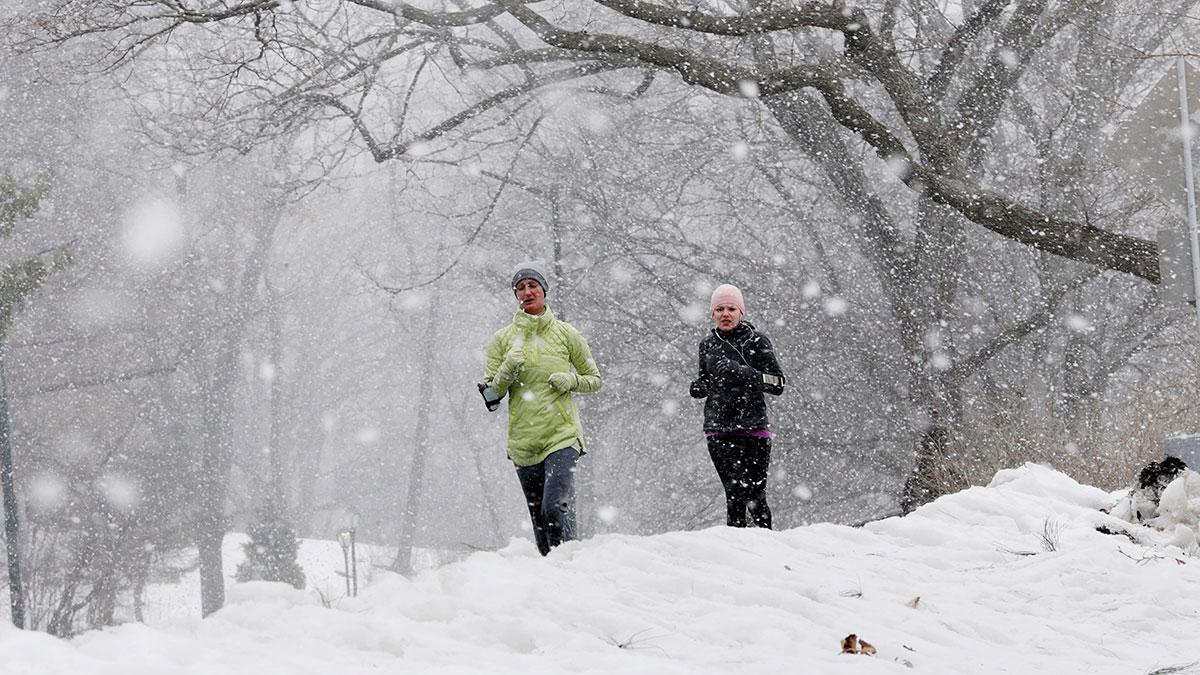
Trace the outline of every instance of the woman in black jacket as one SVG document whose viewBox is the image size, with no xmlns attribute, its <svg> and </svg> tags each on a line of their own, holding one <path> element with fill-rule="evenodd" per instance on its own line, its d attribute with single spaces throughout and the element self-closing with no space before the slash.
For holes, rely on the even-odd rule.
<svg viewBox="0 0 1200 675">
<path fill-rule="evenodd" d="M 699 345 L 699 377 L 691 383 L 690 393 L 693 398 L 707 398 L 704 410 L 704 431 L 708 439 L 708 450 L 725 490 L 728 526 L 747 527 L 747 509 L 755 526 L 771 529 L 771 514 L 766 497 L 766 484 L 769 467 L 772 435 L 770 429 L 764 392 L 779 396 L 783 392 L 785 380 L 769 339 L 744 320 L 745 306 L 741 291 L 733 285 L 723 284 L 714 291 L 710 304 L 710 312 L 716 326 Z"/>
</svg>

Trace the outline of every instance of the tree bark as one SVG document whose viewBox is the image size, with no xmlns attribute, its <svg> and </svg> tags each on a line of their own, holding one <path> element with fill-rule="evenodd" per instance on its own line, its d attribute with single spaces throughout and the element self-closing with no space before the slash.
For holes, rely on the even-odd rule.
<svg viewBox="0 0 1200 675">
<path fill-rule="evenodd" d="M 413 574 L 412 555 L 416 529 L 420 519 L 425 470 L 428 458 L 430 441 L 429 422 L 432 404 L 437 337 L 437 322 L 436 303 L 430 302 L 423 347 L 420 354 L 421 372 L 418 394 L 417 412 L 413 434 L 412 460 L 410 465 L 405 505 L 399 514 L 400 524 L 396 557 L 392 566 L 393 571 L 407 575 Z"/>
<path fill-rule="evenodd" d="M 284 408 L 282 333 L 276 293 L 268 281 L 264 278 L 264 285 L 268 306 L 267 312 L 269 349 L 268 356 L 271 369 L 271 378 L 268 384 L 268 408 L 267 415 L 269 420 L 268 461 L 268 510 L 276 515 L 281 521 L 291 522 L 286 481 L 286 465 L 283 447 L 284 443 Z"/>
<path fill-rule="evenodd" d="M 3 504 L 11 619 L 16 628 L 25 628 L 25 599 L 21 573 L 20 550 L 20 534 L 18 504 L 15 493 L 15 478 L 11 442 L 7 394 L 4 373 L 4 363 L 3 334 L 0 332 L 0 489 L 3 493 Z"/>
<path fill-rule="evenodd" d="M 240 371 L 240 349 L 252 305 L 266 267 L 275 231 L 280 221 L 279 204 L 269 205 L 267 216 L 254 233 L 254 244 L 245 259 L 226 324 L 222 327 L 202 381 L 202 418 L 205 430 L 202 452 L 198 503 L 197 534 L 201 587 L 201 610 L 204 617 L 222 608 L 225 598 L 222 544 L 227 527 L 225 512 L 229 477 L 233 459 L 233 417 L 237 408 L 233 400 Z"/>
<path fill-rule="evenodd" d="M 203 443 L 199 493 L 199 515 L 197 525 L 197 541 L 201 587 L 201 616 L 207 616 L 223 607 L 225 597 L 222 544 L 227 528 L 225 509 L 233 451 L 232 414 L 236 376 L 239 371 L 238 347 L 241 333 L 240 325 L 227 327 L 218 344 L 203 394 L 202 415 L 205 430 Z"/>
</svg>

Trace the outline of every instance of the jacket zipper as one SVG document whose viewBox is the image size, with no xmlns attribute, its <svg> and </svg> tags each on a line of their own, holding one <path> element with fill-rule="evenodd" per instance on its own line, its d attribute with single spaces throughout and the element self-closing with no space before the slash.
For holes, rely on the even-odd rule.
<svg viewBox="0 0 1200 675">
<path fill-rule="evenodd" d="M 562 404 L 561 396 L 554 400 L 554 404 L 563 420 L 566 425 L 570 426 L 572 422 L 563 404 Z"/>
</svg>

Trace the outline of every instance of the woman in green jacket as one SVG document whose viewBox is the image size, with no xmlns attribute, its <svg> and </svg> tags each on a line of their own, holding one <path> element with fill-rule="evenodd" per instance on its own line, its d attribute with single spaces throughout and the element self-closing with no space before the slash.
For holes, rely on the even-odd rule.
<svg viewBox="0 0 1200 675">
<path fill-rule="evenodd" d="M 520 306 L 511 323 L 495 333 L 486 349 L 487 365 L 485 380 L 501 398 L 507 394 L 509 405 L 507 457 L 514 463 L 527 502 L 539 551 L 544 555 L 561 542 L 577 539 L 573 479 L 577 459 L 586 451 L 578 410 L 571 392 L 590 393 L 600 389 L 602 381 L 586 341 L 574 327 L 555 318 L 545 300 L 548 286 L 539 265 L 532 263 L 519 266 L 510 285 Z"/>
</svg>

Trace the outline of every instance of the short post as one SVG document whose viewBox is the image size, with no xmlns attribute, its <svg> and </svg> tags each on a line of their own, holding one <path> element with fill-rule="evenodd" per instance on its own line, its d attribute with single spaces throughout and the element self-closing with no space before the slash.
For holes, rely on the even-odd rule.
<svg viewBox="0 0 1200 675">
<path fill-rule="evenodd" d="M 356 597 L 358 592 L 357 573 L 356 543 L 355 538 L 355 528 L 349 528 L 350 554 L 352 587 L 353 587 L 352 597 Z"/>
<path fill-rule="evenodd" d="M 352 537 L 352 530 L 342 530 L 338 535 L 339 542 L 343 551 L 344 559 L 344 575 L 346 582 L 346 592 L 347 596 L 351 596 L 351 581 L 350 556 Z"/>
</svg>

